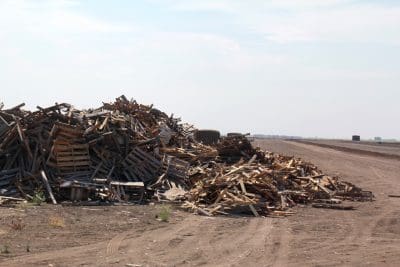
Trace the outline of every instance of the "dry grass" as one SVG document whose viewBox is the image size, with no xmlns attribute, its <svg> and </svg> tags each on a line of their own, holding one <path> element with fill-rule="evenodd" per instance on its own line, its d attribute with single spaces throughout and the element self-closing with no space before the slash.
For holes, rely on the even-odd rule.
<svg viewBox="0 0 400 267">
<path fill-rule="evenodd" d="M 21 202 L 15 205 L 15 209 L 16 208 L 20 210 L 25 211 L 29 208 L 31 208 L 37 205 L 33 203 L 31 203 L 24 201 L 25 202 Z"/>
<path fill-rule="evenodd" d="M 65 226 L 65 221 L 62 217 L 56 216 L 53 216 L 49 217 L 48 221 L 49 225 L 53 227 L 64 228 Z"/>
</svg>

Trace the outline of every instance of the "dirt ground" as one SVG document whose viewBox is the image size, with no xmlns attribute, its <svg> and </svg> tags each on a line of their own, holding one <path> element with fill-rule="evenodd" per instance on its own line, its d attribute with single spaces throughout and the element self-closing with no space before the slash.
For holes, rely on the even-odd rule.
<svg viewBox="0 0 400 267">
<path fill-rule="evenodd" d="M 346 152 L 349 152 L 361 154 L 382 157 L 396 159 L 400 160 L 400 143 L 384 143 L 370 142 L 364 141 L 358 142 L 338 140 L 297 140 L 300 142 L 308 144 L 313 144 L 318 145 L 322 147 L 332 148 Z"/>
<path fill-rule="evenodd" d="M 385 142 L 380 143 L 373 141 L 361 141 L 337 140 L 313 140 L 313 142 L 320 143 L 330 144 L 360 149 L 365 150 L 380 152 L 390 154 L 395 154 L 400 155 L 400 142 L 393 143 Z"/>
<path fill-rule="evenodd" d="M 0 208 L 0 262 L 0 266 L 245 266 L 397 266 L 400 261 L 400 198 L 389 198 L 387 194 L 400 194 L 400 160 L 358 154 L 294 142 L 264 140 L 257 143 L 263 148 L 285 154 L 298 156 L 314 163 L 330 175 L 339 175 L 345 180 L 353 182 L 367 190 L 373 191 L 376 197 L 375 202 L 353 203 L 358 208 L 353 211 L 315 209 L 308 206 L 299 206 L 295 208 L 296 214 L 290 217 L 280 218 L 220 217 L 209 217 L 199 216 L 173 209 L 168 222 L 160 222 L 155 216 L 160 213 L 162 206 L 74 207 L 68 207 L 45 205 L 38 207 Z M 4 253 L 4 246 L 8 246 L 9 253 Z M 22 229 L 16 229 L 20 224 Z"/>
</svg>

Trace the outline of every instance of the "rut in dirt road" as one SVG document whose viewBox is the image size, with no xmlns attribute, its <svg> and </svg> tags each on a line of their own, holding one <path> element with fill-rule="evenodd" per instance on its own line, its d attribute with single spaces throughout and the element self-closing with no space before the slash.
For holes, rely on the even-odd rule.
<svg viewBox="0 0 400 267">
<path fill-rule="evenodd" d="M 163 264 L 168 261 L 171 265 L 188 264 L 202 264 L 224 266 L 239 266 L 248 261 L 249 257 L 256 261 L 263 260 L 266 254 L 268 255 L 272 244 L 267 244 L 270 240 L 270 234 L 273 229 L 271 219 L 251 218 L 211 218 L 199 216 L 190 216 L 184 220 L 180 226 L 170 225 L 163 229 L 152 232 L 150 237 L 145 234 L 136 238 L 132 238 L 126 237 L 120 245 L 120 250 L 123 255 L 129 255 L 126 260 L 133 260 L 138 258 L 142 258 L 142 263 L 147 264 Z M 107 258 L 110 261 L 116 260 L 120 255 L 116 253 Z M 124 236 L 129 236 L 128 232 Z"/>
</svg>

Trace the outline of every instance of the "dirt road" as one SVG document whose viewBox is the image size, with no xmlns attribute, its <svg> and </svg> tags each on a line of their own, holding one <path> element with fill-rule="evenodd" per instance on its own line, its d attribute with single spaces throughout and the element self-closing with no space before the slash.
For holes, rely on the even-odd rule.
<svg viewBox="0 0 400 267">
<path fill-rule="evenodd" d="M 380 143 L 382 144 L 371 142 L 358 142 L 335 140 L 312 140 L 300 139 L 302 140 L 297 140 L 297 142 L 316 145 L 322 147 L 328 148 L 332 148 L 340 151 L 353 153 L 372 156 L 400 160 L 400 143 Z"/>
<path fill-rule="evenodd" d="M 347 211 L 316 209 L 309 207 L 297 207 L 295 216 L 283 218 L 237 218 L 217 217 L 209 218 L 176 211 L 170 223 L 151 223 L 152 227 L 140 227 L 124 228 L 110 236 L 101 232 L 97 234 L 105 236 L 103 240 L 80 246 L 51 249 L 47 252 L 33 253 L 7 258 L 0 261 L 0 266 L 47 266 L 51 264 L 55 266 L 275 266 L 397 266 L 400 261 L 400 198 L 388 198 L 387 194 L 400 194 L 400 161 L 356 154 L 304 144 L 280 141 L 264 141 L 257 143 L 264 148 L 284 154 L 294 155 L 313 162 L 330 175 L 338 174 L 343 178 L 375 193 L 377 201 L 370 203 L 355 203 L 357 210 Z"/>
</svg>

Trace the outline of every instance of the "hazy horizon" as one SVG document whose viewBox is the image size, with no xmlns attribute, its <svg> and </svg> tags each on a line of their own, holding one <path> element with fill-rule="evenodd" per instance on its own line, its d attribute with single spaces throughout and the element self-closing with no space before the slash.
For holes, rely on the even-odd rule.
<svg viewBox="0 0 400 267">
<path fill-rule="evenodd" d="M 250 132 L 256 134 L 270 134 L 330 138 L 348 138 L 355 133 L 366 139 L 379 137 L 400 139 L 399 85 L 400 81 L 400 1 L 325 0 L 220 1 L 168 0 L 119 1 L 39 0 L 0 0 L 0 101 L 9 107 L 25 102 L 30 110 L 37 106 L 48 106 L 58 102 L 68 102 L 79 108 L 94 108 L 123 94 L 144 104 L 151 104 L 168 114 L 172 113 L 199 128 L 219 129 L 223 132 Z"/>
</svg>

